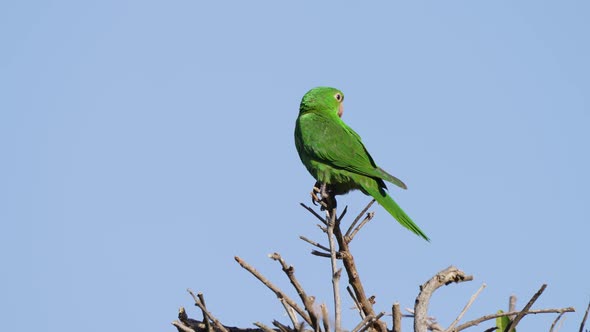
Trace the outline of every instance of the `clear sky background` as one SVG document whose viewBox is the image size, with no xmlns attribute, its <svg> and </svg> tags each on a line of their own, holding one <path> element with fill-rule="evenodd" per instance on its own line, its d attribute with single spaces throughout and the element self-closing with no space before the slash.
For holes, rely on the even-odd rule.
<svg viewBox="0 0 590 332">
<path fill-rule="evenodd" d="M 339 1 L 5 1 L 0 4 L 0 144 L 2 156 L 0 167 L 0 252 L 2 263 L 0 330 L 80 331 L 173 331 L 178 307 L 185 306 L 192 317 L 201 318 L 185 288 L 204 292 L 208 306 L 225 324 L 246 327 L 257 321 L 288 320 L 275 296 L 233 261 L 237 254 L 294 296 L 278 264 L 266 257 L 275 250 L 294 266 L 301 283 L 321 302 L 332 303 L 328 261 L 308 254 L 311 247 L 297 238 L 300 234 L 322 241 L 314 218 L 298 205 L 309 202 L 309 192 L 314 181 L 299 161 L 292 137 L 300 99 L 312 86 L 325 85 L 341 88 L 345 95 L 344 120 L 359 133 L 378 164 L 409 184 L 407 192 L 392 187 L 391 194 L 433 240 L 429 244 L 402 228 L 379 206 L 375 206 L 376 216 L 351 245 L 368 293 L 377 295 L 376 309 L 389 311 L 393 301 L 412 308 L 420 284 L 451 263 L 476 277 L 473 282 L 446 287 L 435 294 L 429 313 L 447 327 L 482 282 L 488 285 L 466 316 L 466 321 L 507 307 L 509 295 L 517 294 L 520 309 L 544 282 L 549 286 L 533 308 L 576 307 L 577 313 L 565 315 L 563 331 L 577 330 L 590 297 L 588 241 L 590 233 L 590 2 L 584 1 L 395 1 L 346 3 Z M 555 315 L 525 317 L 519 331 L 548 330 Z M 356 191 L 338 200 L 355 215 L 370 199 Z M 344 326 L 350 330 L 357 323 L 357 314 L 345 308 Z"/>
</svg>

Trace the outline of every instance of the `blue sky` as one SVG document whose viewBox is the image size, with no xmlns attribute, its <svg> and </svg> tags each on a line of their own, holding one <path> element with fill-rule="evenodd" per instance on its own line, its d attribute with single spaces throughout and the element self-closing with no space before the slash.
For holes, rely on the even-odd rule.
<svg viewBox="0 0 590 332">
<path fill-rule="evenodd" d="M 377 310 L 388 310 L 394 301 L 411 308 L 419 285 L 451 263 L 476 277 L 474 282 L 443 288 L 434 296 L 430 313 L 447 327 L 483 281 L 488 285 L 467 315 L 466 320 L 506 308 L 510 294 L 518 295 L 520 308 L 544 282 L 549 286 L 534 308 L 575 306 L 578 312 L 566 315 L 563 330 L 577 330 L 590 295 L 588 253 L 590 185 L 590 45 L 588 41 L 590 5 L 583 1 L 514 1 L 380 2 L 349 4 L 334 1 L 316 2 L 81 1 L 19 1 L 0 4 L 0 123 L 1 173 L 0 245 L 3 268 L 0 330 L 7 331 L 32 325 L 45 331 L 157 330 L 170 332 L 179 306 L 185 306 L 192 317 L 200 318 L 185 288 L 204 292 L 208 306 L 225 324 L 246 327 L 257 321 L 287 320 L 273 294 L 233 262 L 237 254 L 292 294 L 288 281 L 267 254 L 277 251 L 294 266 L 301 283 L 322 302 L 331 303 L 328 261 L 309 255 L 310 247 L 298 239 L 299 234 L 322 240 L 313 218 L 301 208 L 314 181 L 299 161 L 293 142 L 293 129 L 300 99 L 308 89 L 322 84 L 337 87 L 346 94 L 344 120 L 359 133 L 378 165 L 407 182 L 409 191 L 391 190 L 392 195 L 433 240 L 428 244 L 400 227 L 381 207 L 375 206 L 376 216 L 351 245 L 368 293 L 377 295 Z M 526 316 L 520 330 L 547 330 L 555 316 Z M 339 199 L 353 215 L 369 201 L 357 191 Z M 344 327 L 353 328 L 357 315 L 345 310 Z"/>
</svg>

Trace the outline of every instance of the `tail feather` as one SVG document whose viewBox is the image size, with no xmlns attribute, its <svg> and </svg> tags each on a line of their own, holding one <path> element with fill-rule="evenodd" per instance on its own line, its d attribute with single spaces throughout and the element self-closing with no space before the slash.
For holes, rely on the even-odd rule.
<svg viewBox="0 0 590 332">
<path fill-rule="evenodd" d="M 431 241 L 426 235 L 412 220 L 401 208 L 385 191 L 381 192 L 378 190 L 368 190 L 364 189 L 377 200 L 377 202 L 387 210 L 400 224 L 408 229 L 417 235 L 423 238 L 428 241 Z"/>
</svg>

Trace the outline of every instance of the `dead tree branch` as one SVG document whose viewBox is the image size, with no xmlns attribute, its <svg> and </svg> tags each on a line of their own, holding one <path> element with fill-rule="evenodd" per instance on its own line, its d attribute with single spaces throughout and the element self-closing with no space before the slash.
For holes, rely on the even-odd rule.
<svg viewBox="0 0 590 332">
<path fill-rule="evenodd" d="M 196 326 L 201 323 L 197 321 L 189 318 L 186 312 L 184 307 L 180 307 L 179 310 L 178 316 L 178 320 L 173 321 L 172 324 L 173 325 L 177 328 L 179 332 L 195 332 L 195 330 L 192 326 Z"/>
<path fill-rule="evenodd" d="M 300 203 L 300 205 L 312 214 L 325 225 L 327 226 L 327 224 L 326 220 L 322 217 L 310 207 L 302 203 Z"/>
<path fill-rule="evenodd" d="M 219 320 L 212 315 L 206 308 L 199 298 L 198 299 L 192 291 L 193 290 L 187 289 L 189 293 L 193 298 L 195 302 L 195 305 L 199 307 L 208 320 L 211 320 L 217 329 L 222 332 L 228 332 L 228 330 L 221 324 Z"/>
<path fill-rule="evenodd" d="M 556 325 L 564 314 L 566 313 L 564 312 L 563 312 L 559 314 L 553 322 L 550 328 L 549 332 L 553 332 Z M 558 328 L 559 330 L 559 327 Z"/>
<path fill-rule="evenodd" d="M 285 300 L 287 304 L 293 308 L 310 326 L 314 326 L 311 319 L 307 313 L 303 310 L 289 297 L 279 288 L 273 284 L 255 269 L 239 257 L 235 255 L 235 259 L 241 267 L 245 269 L 253 275 L 272 291 L 274 292 L 277 298 Z"/>
<path fill-rule="evenodd" d="M 536 301 L 546 288 L 548 286 L 544 283 L 541 287 L 533 296 L 525 306 L 507 326 L 503 332 L 508 332 L 516 328 L 517 325 L 524 316 L 527 311 L 531 308 L 535 301 Z"/>
<path fill-rule="evenodd" d="M 330 331 L 329 326 L 329 316 L 327 307 L 323 302 L 320 306 L 320 307 L 322 314 L 322 319 L 324 330 L 325 332 L 329 332 Z"/>
<path fill-rule="evenodd" d="M 351 232 L 352 232 L 355 226 L 362 216 L 365 215 L 365 214 L 375 201 L 375 199 L 372 199 L 358 215 L 355 219 L 351 224 L 345 234 L 345 236 L 347 239 L 353 237 L 352 235 L 351 237 Z M 357 228 L 359 229 L 362 227 L 360 226 Z M 350 241 L 351 240 L 347 241 L 350 242 Z"/>
<path fill-rule="evenodd" d="M 294 272 L 294 267 L 287 264 L 281 256 L 277 253 L 273 253 L 270 258 L 280 263 L 283 270 L 300 297 L 301 300 L 304 305 L 305 309 L 309 315 L 310 319 L 312 323 L 311 325 L 314 330 L 318 331 L 320 326 L 319 325 L 317 316 L 313 308 L 314 299 L 306 294 L 304 289 L 296 278 Z M 294 326 L 297 326 L 297 322 L 294 322 Z"/>
<path fill-rule="evenodd" d="M 376 317 L 373 307 L 366 295 L 365 291 L 355 264 L 354 258 L 350 251 L 349 242 L 344 237 L 338 223 L 334 229 L 334 234 L 337 241 L 345 270 L 348 276 L 349 282 L 354 291 L 356 298 L 361 305 L 361 308 L 366 317 L 371 316 Z M 385 323 L 379 320 L 375 320 L 373 327 L 379 332 L 386 332 L 387 330 Z"/>
<path fill-rule="evenodd" d="M 427 313 L 430 299 L 436 289 L 444 285 L 447 285 L 454 282 L 457 283 L 473 280 L 473 276 L 468 276 L 462 271 L 453 266 L 451 266 L 438 273 L 424 284 L 420 286 L 420 292 L 415 301 L 414 314 L 414 332 L 427 332 L 429 324 Z"/>
<path fill-rule="evenodd" d="M 515 295 L 511 295 L 509 298 L 509 302 L 508 311 L 516 311 L 516 306 L 517 298 Z M 510 319 L 514 319 L 514 316 L 511 316 Z"/>
<path fill-rule="evenodd" d="M 579 332 L 584 332 L 584 326 L 586 321 L 588 317 L 588 314 L 590 310 L 590 301 L 588 305 L 588 306 L 585 311 L 585 313 L 583 317 L 582 322 L 581 321 Z"/>
<path fill-rule="evenodd" d="M 366 216 L 356 228 L 347 236 L 345 238 L 348 243 L 350 243 L 363 226 L 369 222 L 370 221 L 371 221 L 374 216 L 374 212 L 368 212 Z"/>
<path fill-rule="evenodd" d="M 392 332 L 401 332 L 401 323 L 402 315 L 400 307 L 400 304 L 397 302 L 392 305 Z"/>
<path fill-rule="evenodd" d="M 458 332 L 470 327 L 475 326 L 485 321 L 498 318 L 499 317 L 507 316 L 509 317 L 518 314 L 523 311 L 513 311 L 509 312 L 499 313 L 494 314 L 486 315 L 474 320 L 465 323 L 455 328 L 452 332 Z M 566 307 L 568 308 L 554 309 L 547 309 L 531 310 L 523 313 L 525 315 L 533 314 L 556 313 L 569 312 L 573 312 L 576 310 L 572 307 Z"/>
<path fill-rule="evenodd" d="M 361 319 L 364 319 L 365 317 L 364 313 L 361 309 L 361 305 L 356 298 L 349 284 L 346 289 L 349 294 L 355 305 L 355 309 L 359 312 Z"/>
<path fill-rule="evenodd" d="M 347 274 L 349 285 L 347 289 L 361 317 L 361 321 L 350 332 L 364 332 L 369 329 L 373 332 L 389 332 L 385 323 L 381 319 L 385 313 L 376 314 L 374 308 L 374 296 L 367 297 L 352 254 L 349 245 L 365 224 L 372 220 L 375 212 L 367 212 L 375 200 L 370 201 L 348 228 L 346 233 L 342 233 L 341 222 L 348 208 L 338 217 L 336 207 L 336 200 L 324 184 L 321 191 L 323 198 L 316 201 L 320 203 L 322 211 L 326 211 L 326 216 L 322 217 L 310 207 L 300 204 L 322 223 L 317 225 L 328 237 L 329 246 L 322 245 L 303 236 L 299 237 L 322 251 L 313 250 L 312 254 L 330 258 L 334 306 L 334 332 L 342 332 L 342 307 L 340 289 L 340 280 L 342 271 L 337 260 L 342 260 L 342 265 Z M 189 293 L 203 314 L 203 322 L 188 318 L 184 308 L 180 308 L 177 320 L 171 323 L 181 332 L 330 332 L 330 320 L 327 306 L 322 304 L 314 309 L 315 298 L 308 295 L 295 276 L 295 268 L 287 264 L 280 254 L 274 253 L 269 257 L 280 263 L 284 272 L 303 303 L 303 308 L 255 269 L 239 257 L 235 257 L 236 262 L 255 277 L 274 293 L 285 309 L 294 327 L 285 325 L 275 320 L 272 324 L 277 328 L 271 328 L 259 322 L 254 323 L 259 329 L 247 329 L 223 326 L 208 310 L 202 293 L 195 294 L 189 289 Z M 434 318 L 428 316 L 429 303 L 435 291 L 445 285 L 473 280 L 473 276 L 466 274 L 453 265 L 439 272 L 420 286 L 420 291 L 415 301 L 413 315 L 402 315 L 399 302 L 392 305 L 392 332 L 401 332 L 401 317 L 414 317 L 414 332 L 426 332 L 430 330 L 436 332 L 458 332 L 488 320 L 504 317 L 510 317 L 510 322 L 505 318 L 501 325 L 506 327 L 501 332 L 512 331 L 525 316 L 530 314 L 551 313 L 559 314 L 551 326 L 550 332 L 554 331 L 564 314 L 575 311 L 574 307 L 534 310 L 530 309 L 547 287 L 544 283 L 520 311 L 515 310 L 516 296 L 510 296 L 509 312 L 487 315 L 458 325 L 485 287 L 485 283 L 475 292 L 447 329 L 442 328 Z M 590 308 L 590 302 L 580 325 L 580 332 L 584 332 L 584 327 Z M 305 330 L 308 324 L 314 331 Z M 497 327 L 486 330 L 495 331 Z M 302 318 L 301 323 L 297 316 Z"/>
<path fill-rule="evenodd" d="M 206 316 L 204 311 L 203 313 L 203 320 L 205 323 L 207 332 L 213 332 L 212 325 L 211 327 L 210 321 Z M 206 304 L 204 298 L 204 296 L 200 291 L 197 295 L 198 298 L 201 302 L 206 309 Z M 194 299 L 194 294 L 193 297 Z"/>
<path fill-rule="evenodd" d="M 327 232 L 329 243 L 331 261 L 332 275 L 333 297 L 334 301 L 335 321 L 335 332 L 341 332 L 341 300 L 340 295 L 339 282 L 341 274 L 341 269 L 338 268 L 337 261 L 337 257 L 335 245 L 334 240 L 334 232 L 335 228 L 339 228 L 339 223 L 336 216 L 336 207 L 328 211 L 326 218 L 328 226 L 327 227 L 328 232 Z"/>
<path fill-rule="evenodd" d="M 448 330 L 452 330 L 461 319 L 476 299 L 486 286 L 486 285 L 487 284 L 483 283 L 473 296 L 470 299 L 458 316 L 451 324 L 447 329 Z"/>
<path fill-rule="evenodd" d="M 254 325 L 258 327 L 263 331 L 261 332 L 277 332 L 264 324 L 260 322 L 255 322 Z"/>
<path fill-rule="evenodd" d="M 309 239 L 308 238 L 304 236 L 300 236 L 300 239 L 321 249 L 326 251 L 327 253 L 331 250 L 329 248 L 324 246 L 319 243 Z"/>
</svg>

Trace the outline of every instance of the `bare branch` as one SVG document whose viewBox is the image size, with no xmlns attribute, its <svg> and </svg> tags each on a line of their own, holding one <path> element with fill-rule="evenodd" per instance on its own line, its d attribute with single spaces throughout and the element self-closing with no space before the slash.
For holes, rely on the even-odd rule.
<svg viewBox="0 0 590 332">
<path fill-rule="evenodd" d="M 340 216 L 337 219 L 337 221 L 339 224 L 344 217 L 346 215 L 348 206 L 345 206 L 345 207 L 342 212 Z"/>
<path fill-rule="evenodd" d="M 308 296 L 303 288 L 299 282 L 296 278 L 294 272 L 294 267 L 287 264 L 284 260 L 279 253 L 273 253 L 270 258 L 280 263 L 283 270 L 289 279 L 291 283 L 299 295 L 301 300 L 304 305 L 305 309 L 309 315 L 310 319 L 312 323 L 311 325 L 313 329 L 317 331 L 319 328 L 318 320 L 313 308 L 313 298 Z M 296 320 L 294 322 L 294 326 L 298 326 Z"/>
<path fill-rule="evenodd" d="M 397 302 L 393 304 L 392 309 L 392 332 L 401 332 L 401 322 L 402 316 L 400 306 L 401 305 Z"/>
<path fill-rule="evenodd" d="M 513 330 L 511 329 L 515 329 L 517 325 L 524 316 L 524 312 L 527 312 L 531 308 L 534 303 L 539 297 L 547 287 L 547 284 L 543 284 L 540 288 L 533 296 L 525 306 L 516 316 L 505 328 L 506 329 L 502 332 L 507 332 Z"/>
<path fill-rule="evenodd" d="M 283 298 L 279 298 L 279 300 L 283 306 L 285 310 L 293 325 L 293 326 L 297 326 L 299 323 L 298 319 L 297 318 L 295 310 L 287 303 L 286 302 Z"/>
<path fill-rule="evenodd" d="M 334 228 L 334 235 L 338 243 L 340 255 L 351 286 L 354 290 L 355 296 L 361 306 L 361 309 L 365 315 L 365 319 L 368 316 L 376 316 L 372 305 L 367 298 L 366 294 L 354 261 L 354 258 L 349 249 L 349 244 L 344 237 L 340 228 L 340 224 L 336 224 Z M 386 324 L 381 321 L 375 321 L 371 325 L 379 332 L 387 332 Z"/>
<path fill-rule="evenodd" d="M 346 237 L 346 241 L 349 243 L 350 243 L 363 226 L 369 222 L 370 221 L 371 221 L 374 216 L 374 212 L 369 212 L 360 224 L 354 229 L 350 235 L 351 236 Z"/>
<path fill-rule="evenodd" d="M 360 219 L 365 214 L 375 201 L 375 199 L 372 199 L 367 205 L 357 216 L 353 222 L 349 227 L 345 234 L 345 238 L 349 238 L 353 229 L 356 224 Z"/>
<path fill-rule="evenodd" d="M 292 329 L 285 325 L 275 320 L 272 322 L 274 326 L 275 326 L 282 332 L 294 332 L 295 330 L 296 329 Z"/>
<path fill-rule="evenodd" d="M 466 305 L 455 320 L 452 323 L 448 328 L 447 330 L 452 330 L 461 319 L 476 299 L 486 286 L 484 282 L 477 291 L 472 296 Z"/>
<path fill-rule="evenodd" d="M 365 331 L 373 325 L 373 323 L 377 322 L 385 313 L 386 312 L 381 312 L 376 316 L 369 316 L 365 317 L 365 319 L 352 330 L 354 331 L 363 332 Z M 356 328 L 360 328 L 358 331 Z"/>
<path fill-rule="evenodd" d="M 316 250 L 312 250 L 311 253 L 311 254 L 316 256 L 330 258 L 331 256 L 331 254 L 322 252 Z"/>
<path fill-rule="evenodd" d="M 329 316 L 328 312 L 327 307 L 324 302 L 320 306 L 320 307 L 322 314 L 322 319 L 324 330 L 325 332 L 329 332 L 330 331 L 329 326 Z"/>
<path fill-rule="evenodd" d="M 590 310 L 590 301 L 588 305 L 588 306 L 585 311 L 582 322 L 581 321 L 579 332 L 584 332 L 584 326 L 586 321 L 588 317 L 588 314 Z"/>
<path fill-rule="evenodd" d="M 207 332 L 213 332 L 213 329 L 210 323 L 210 322 L 209 318 L 208 320 L 204 312 L 203 313 L 203 320 L 205 324 Z M 198 298 L 201 302 L 206 309 L 206 305 L 203 294 L 200 291 L 197 295 Z"/>
<path fill-rule="evenodd" d="M 518 314 L 523 311 L 509 311 L 511 312 L 498 313 L 494 314 L 486 315 L 474 320 L 470 321 L 458 326 L 452 331 L 457 332 L 473 326 L 475 326 L 485 321 L 498 318 L 499 317 L 507 316 L 509 317 Z M 566 307 L 568 308 L 554 309 L 546 309 L 532 310 L 525 312 L 524 311 L 524 315 L 535 314 L 552 313 L 573 312 L 576 310 L 572 307 Z"/>
<path fill-rule="evenodd" d="M 336 208 L 332 208 L 330 212 L 327 213 L 328 226 L 327 231 L 331 256 L 332 278 L 333 294 L 334 298 L 335 322 L 335 331 L 337 332 L 341 331 L 341 301 L 340 296 L 339 283 L 341 272 L 337 265 L 336 249 L 334 241 L 334 231 L 335 227 L 339 227 L 336 216 Z"/>
<path fill-rule="evenodd" d="M 195 330 L 187 326 L 179 321 L 173 321 L 172 324 L 173 325 L 181 332 L 195 332 Z"/>
<path fill-rule="evenodd" d="M 310 207 L 302 203 L 300 203 L 301 206 L 311 213 L 319 220 L 325 225 L 327 225 L 326 220 L 322 217 Z"/>
<path fill-rule="evenodd" d="M 359 313 L 361 317 L 361 319 L 363 319 L 365 318 L 365 314 L 364 313 L 361 309 L 362 306 L 356 298 L 350 286 L 350 285 L 346 288 L 355 305 L 355 307 Z"/>
<path fill-rule="evenodd" d="M 329 252 L 329 248 L 322 245 L 315 241 L 311 240 L 304 236 L 300 236 L 299 238 L 304 241 L 309 243 L 317 247 L 326 251 L 327 252 Z"/>
<path fill-rule="evenodd" d="M 264 332 L 277 332 L 264 324 L 260 322 L 255 322 L 254 325 L 258 327 Z"/>
<path fill-rule="evenodd" d="M 212 315 L 205 307 L 201 300 L 197 298 L 193 292 L 190 289 L 186 289 L 193 298 L 195 302 L 195 305 L 199 307 L 208 320 L 211 320 L 217 329 L 223 332 L 228 332 L 228 330 L 221 324 L 219 320 Z"/>
<path fill-rule="evenodd" d="M 553 322 L 550 328 L 549 332 L 553 332 L 554 328 L 561 318 L 565 313 L 566 312 L 563 312 L 559 314 Z"/>
<path fill-rule="evenodd" d="M 427 314 L 429 302 L 435 290 L 444 285 L 447 285 L 454 282 L 456 283 L 473 280 L 473 276 L 468 276 L 462 271 L 453 266 L 451 266 L 438 273 L 420 287 L 420 292 L 415 301 L 414 313 L 415 317 L 414 320 L 414 332 L 427 332 L 429 323 Z"/>
<path fill-rule="evenodd" d="M 509 302 L 508 311 L 516 311 L 516 306 L 517 298 L 515 295 L 511 295 L 509 298 Z M 514 319 L 516 317 L 512 316 L 511 315 L 510 319 Z"/>
<path fill-rule="evenodd" d="M 245 269 L 253 275 L 272 291 L 274 292 L 276 296 L 280 299 L 284 299 L 310 326 L 313 326 L 312 322 L 310 318 L 305 311 L 300 308 L 294 301 L 281 291 L 278 287 L 273 284 L 255 269 L 239 257 L 235 255 L 235 259 L 241 267 Z"/>
<path fill-rule="evenodd" d="M 361 328 L 362 328 L 368 324 L 372 319 L 374 316 L 372 315 L 368 315 L 370 316 L 367 316 L 353 328 L 351 332 L 359 332 Z"/>
</svg>

